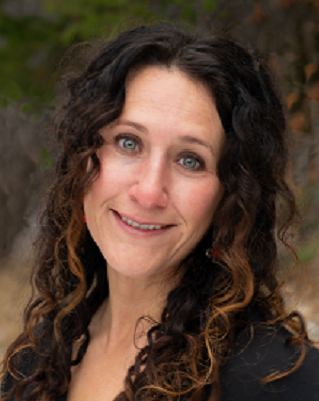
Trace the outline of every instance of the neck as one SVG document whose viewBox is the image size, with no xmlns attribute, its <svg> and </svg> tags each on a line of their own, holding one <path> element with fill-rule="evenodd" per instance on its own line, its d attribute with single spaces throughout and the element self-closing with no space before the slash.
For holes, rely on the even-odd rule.
<svg viewBox="0 0 319 401">
<path fill-rule="evenodd" d="M 154 324 L 153 321 L 159 322 L 165 305 L 168 293 L 177 283 L 177 278 L 150 277 L 135 278 L 124 276 L 108 266 L 109 297 L 103 304 L 92 321 L 92 336 L 102 338 L 105 345 L 109 347 L 123 342 L 135 344 L 139 347 L 145 345 L 146 341 L 146 334 L 150 327 Z M 146 317 L 150 318 L 139 322 L 138 326 L 136 326 L 138 321 L 142 317 Z"/>
</svg>

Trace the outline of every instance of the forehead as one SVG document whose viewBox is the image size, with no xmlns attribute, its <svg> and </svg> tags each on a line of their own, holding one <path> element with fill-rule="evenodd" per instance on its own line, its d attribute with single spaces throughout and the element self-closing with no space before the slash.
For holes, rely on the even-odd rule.
<svg viewBox="0 0 319 401">
<path fill-rule="evenodd" d="M 173 122 L 179 126 L 188 124 L 206 127 L 217 126 L 222 131 L 222 127 L 213 96 L 203 83 L 190 77 L 176 67 L 168 68 L 155 66 L 151 66 L 130 74 L 126 83 L 126 98 L 121 117 L 129 118 L 133 115 L 138 118 L 147 116 L 148 120 L 157 117 L 162 119 L 161 124 L 165 125 L 166 123 Z"/>
<path fill-rule="evenodd" d="M 160 88 L 162 89 L 162 93 L 171 94 L 175 94 L 181 92 L 188 92 L 190 96 L 200 98 L 204 97 L 211 103 L 216 104 L 213 95 L 203 82 L 190 76 L 175 66 L 170 67 L 162 66 L 148 66 L 141 69 L 131 71 L 126 78 L 126 97 L 130 96 L 134 93 L 136 89 L 145 91 L 152 90 L 153 93 Z M 163 86 L 166 81 L 168 85 Z"/>
</svg>

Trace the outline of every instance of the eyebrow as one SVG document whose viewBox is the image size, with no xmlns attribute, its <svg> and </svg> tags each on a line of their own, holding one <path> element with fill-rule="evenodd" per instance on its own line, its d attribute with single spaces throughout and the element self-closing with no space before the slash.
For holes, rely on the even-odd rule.
<svg viewBox="0 0 319 401">
<path fill-rule="evenodd" d="M 124 125 L 132 127 L 144 133 L 148 133 L 148 131 L 146 127 L 138 123 L 127 120 L 118 120 L 117 123 L 117 125 Z"/>
<path fill-rule="evenodd" d="M 190 135 L 184 135 L 178 138 L 180 141 L 191 144 L 198 144 L 210 150 L 210 151 L 215 157 L 215 153 L 213 148 L 209 142 L 200 139 L 192 136 Z M 140 131 L 146 134 L 148 133 L 148 131 L 146 127 L 138 123 L 127 120 L 118 120 L 117 125 L 124 125 L 132 127 L 139 131 Z"/>
<path fill-rule="evenodd" d="M 182 141 L 187 143 L 194 144 L 192 143 L 198 144 L 209 149 L 214 156 L 215 154 L 213 147 L 206 141 L 204 141 L 198 138 L 190 136 L 191 135 L 185 135 L 181 137 L 178 138 Z"/>
</svg>

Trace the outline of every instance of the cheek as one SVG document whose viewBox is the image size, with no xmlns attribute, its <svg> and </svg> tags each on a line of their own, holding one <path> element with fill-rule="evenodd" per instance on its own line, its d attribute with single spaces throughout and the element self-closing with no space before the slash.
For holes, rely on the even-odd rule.
<svg viewBox="0 0 319 401">
<path fill-rule="evenodd" d="M 189 187 L 187 191 L 179 191 L 179 200 L 178 202 L 181 206 L 181 212 L 188 223 L 202 227 L 208 227 L 211 221 L 215 211 L 223 195 L 223 187 L 217 177 L 213 177 L 211 182 L 205 182 Z"/>
<path fill-rule="evenodd" d="M 111 196 L 120 190 L 126 184 L 128 180 L 128 176 L 127 172 L 121 163 L 116 163 L 111 157 L 105 161 L 100 162 L 100 171 L 99 175 L 90 187 L 88 195 L 92 195 L 92 197 L 99 199 L 107 198 Z"/>
<path fill-rule="evenodd" d="M 84 199 L 84 209 L 86 214 L 94 214 L 97 218 L 100 213 L 103 213 L 103 206 L 106 202 L 111 200 L 116 197 L 121 196 L 126 193 L 134 180 L 136 173 L 133 166 L 127 165 L 119 159 L 112 157 L 112 155 L 108 155 L 108 157 L 103 157 L 106 155 L 99 155 L 100 163 L 100 172 L 98 176 L 91 185 Z"/>
</svg>

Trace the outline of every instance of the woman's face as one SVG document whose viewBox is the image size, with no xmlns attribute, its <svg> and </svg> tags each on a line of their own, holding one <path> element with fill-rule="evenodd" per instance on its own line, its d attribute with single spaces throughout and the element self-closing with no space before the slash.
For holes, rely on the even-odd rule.
<svg viewBox="0 0 319 401">
<path fill-rule="evenodd" d="M 120 117 L 100 131 L 105 143 L 97 152 L 100 163 L 100 174 L 91 186 L 83 201 L 88 227 L 94 239 L 108 263 L 108 267 L 125 276 L 138 277 L 162 274 L 179 265 L 182 259 L 193 249 L 203 236 L 211 223 L 214 213 L 223 193 L 223 187 L 217 175 L 217 165 L 225 139 L 222 125 L 213 100 L 207 89 L 200 83 L 192 80 L 176 68 L 168 69 L 157 67 L 147 67 L 130 78 L 127 83 L 125 104 Z"/>
</svg>

